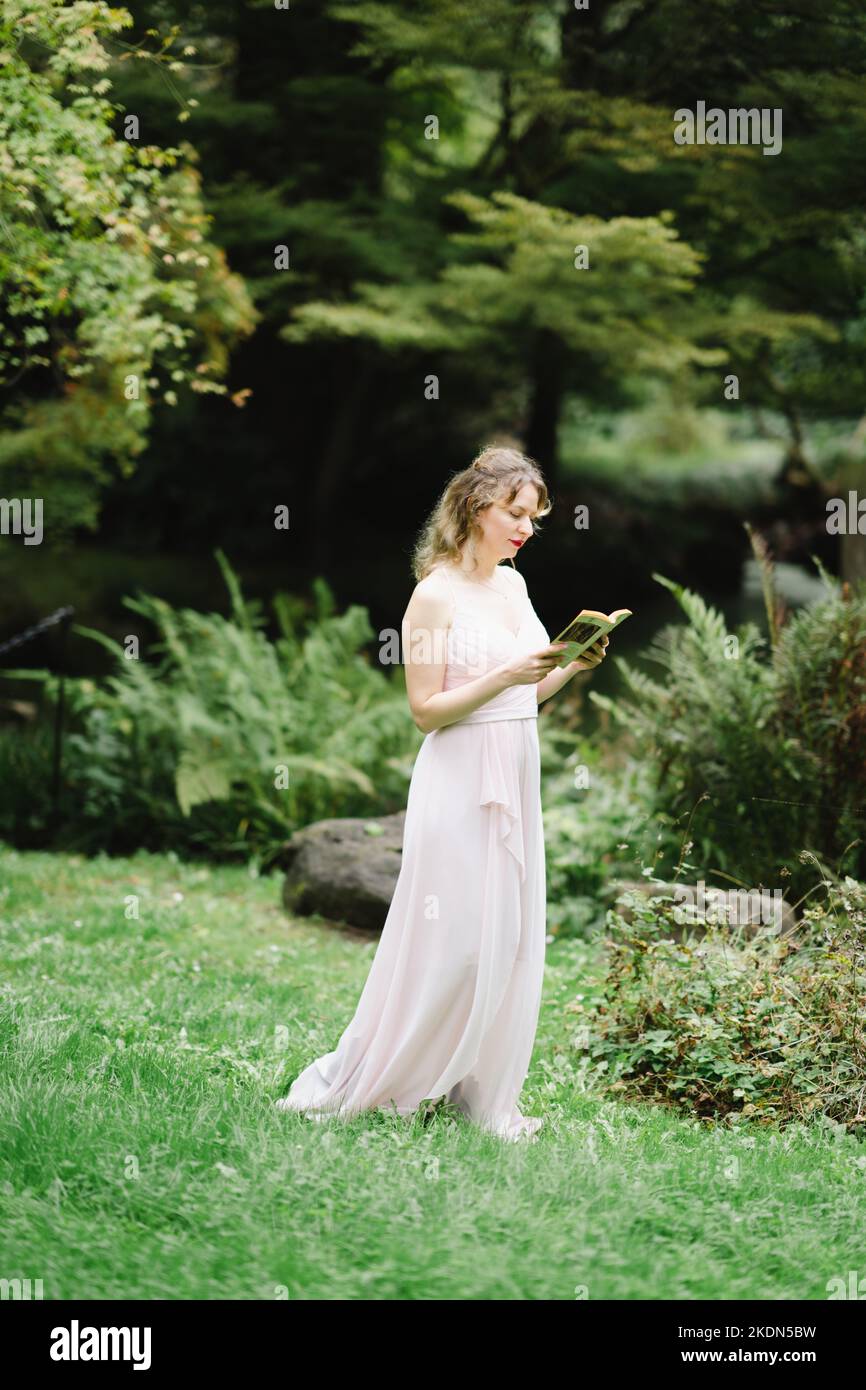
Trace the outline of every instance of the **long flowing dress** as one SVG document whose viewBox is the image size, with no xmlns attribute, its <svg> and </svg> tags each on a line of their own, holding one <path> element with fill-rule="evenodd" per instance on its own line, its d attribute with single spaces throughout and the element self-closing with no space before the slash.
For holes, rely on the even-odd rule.
<svg viewBox="0 0 866 1390">
<path fill-rule="evenodd" d="M 356 1011 L 334 1050 L 308 1064 L 276 1107 L 304 1112 L 316 1119 L 377 1108 L 408 1116 L 424 1101 L 445 1097 L 480 1127 L 507 1139 L 533 1138 L 543 1120 L 522 1115 L 517 1103 L 530 1063 L 540 1007 L 546 940 L 545 852 L 541 813 L 537 689 L 530 683 L 511 686 L 468 715 L 425 735 L 413 765 L 406 810 L 401 868 L 378 945 Z M 442 566 L 455 601 L 446 644 L 445 690 L 455 689 L 519 652 L 538 651 L 552 640 L 520 585 L 513 586 L 521 623 L 516 633 L 493 621 L 478 602 L 479 585 Z"/>
</svg>

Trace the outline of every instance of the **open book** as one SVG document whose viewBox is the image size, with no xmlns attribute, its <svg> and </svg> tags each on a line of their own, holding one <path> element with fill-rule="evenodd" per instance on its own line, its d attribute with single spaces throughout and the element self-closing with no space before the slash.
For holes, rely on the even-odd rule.
<svg viewBox="0 0 866 1390">
<path fill-rule="evenodd" d="M 552 639 L 553 643 L 565 641 L 569 644 L 562 654 L 556 667 L 562 667 L 575 660 L 602 637 L 610 632 L 628 617 L 632 615 L 632 610 L 624 609 L 616 610 L 609 615 L 592 610 L 583 609 L 568 626 L 556 637 Z"/>
</svg>

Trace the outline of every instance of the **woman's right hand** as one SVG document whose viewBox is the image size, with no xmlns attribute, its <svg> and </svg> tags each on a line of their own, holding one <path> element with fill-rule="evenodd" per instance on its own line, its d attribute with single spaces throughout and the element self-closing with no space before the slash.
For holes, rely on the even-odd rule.
<svg viewBox="0 0 866 1390">
<path fill-rule="evenodd" d="M 567 644 L 563 642 L 551 644 L 534 653 L 520 654 L 505 663 L 503 668 L 507 677 L 506 685 L 536 684 L 552 671 L 556 667 Z"/>
</svg>

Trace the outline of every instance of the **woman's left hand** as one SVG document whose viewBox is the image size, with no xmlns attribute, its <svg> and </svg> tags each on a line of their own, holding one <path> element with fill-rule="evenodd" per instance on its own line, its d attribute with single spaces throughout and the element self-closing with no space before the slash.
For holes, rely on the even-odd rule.
<svg viewBox="0 0 866 1390">
<path fill-rule="evenodd" d="M 605 634 L 599 641 L 585 651 L 580 657 L 563 668 L 568 674 L 573 674 L 578 671 L 590 670 L 598 666 L 605 657 L 609 639 Z"/>
</svg>

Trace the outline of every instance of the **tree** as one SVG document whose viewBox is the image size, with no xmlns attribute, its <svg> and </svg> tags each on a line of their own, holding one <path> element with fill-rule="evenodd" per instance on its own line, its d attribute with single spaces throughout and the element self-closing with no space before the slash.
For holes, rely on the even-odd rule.
<svg viewBox="0 0 866 1390">
<path fill-rule="evenodd" d="M 252 331 L 257 316 L 243 281 L 229 270 L 223 252 L 209 240 L 193 147 L 162 147 L 144 142 L 135 118 L 109 99 L 108 44 L 133 22 L 128 12 L 94 0 L 5 0 L 0 19 L 0 384 L 0 493 L 50 497 L 45 533 L 54 540 L 77 526 L 95 526 L 101 487 L 114 468 L 128 472 L 145 445 L 154 407 L 175 405 L 184 390 L 225 394 L 224 376 L 231 344 Z M 168 39 L 159 55 L 129 47 L 116 61 L 159 61 L 175 67 Z"/>
<path fill-rule="evenodd" d="M 369 275 L 358 274 L 348 290 L 296 306 L 285 331 L 290 342 L 320 337 L 364 339 L 389 353 L 411 354 L 430 372 L 431 354 L 460 354 L 460 372 L 487 386 L 491 345 L 515 398 L 528 386 L 528 406 L 511 423 L 556 481 L 558 426 L 568 395 L 620 405 L 639 398 L 651 376 L 680 377 L 696 400 L 721 401 L 723 367 L 748 379 L 748 403 L 778 408 L 789 422 L 794 450 L 801 412 L 818 406 L 842 363 L 852 380 L 840 399 L 849 408 L 864 370 L 845 339 L 844 261 L 862 199 L 847 176 L 837 213 L 841 150 L 815 164 L 843 100 L 855 113 L 840 142 L 855 160 L 864 104 L 844 74 L 835 79 L 844 30 L 849 60 L 860 72 L 866 48 L 851 0 L 833 0 L 834 22 L 822 26 L 778 3 L 748 7 L 712 0 L 696 25 L 694 6 L 682 0 L 600 0 L 584 12 L 551 0 L 478 0 L 471 8 L 449 0 L 426 3 L 330 4 L 329 13 L 362 31 L 351 52 L 366 59 L 371 75 L 387 67 L 390 87 L 403 104 L 390 129 L 382 199 L 365 218 L 321 227 L 324 244 L 338 237 L 356 247 L 373 237 L 392 254 Z M 792 114 L 783 169 L 748 145 L 719 150 L 674 142 L 672 116 L 686 92 L 718 92 L 727 106 L 786 99 Z M 589 270 L 576 270 L 573 252 L 580 241 L 587 246 Z M 486 239 L 455 218 L 455 207 L 488 232 Z M 792 167 L 800 202 L 789 194 Z M 805 82 L 813 105 L 797 94 Z M 481 253 L 467 263 L 466 246 Z"/>
</svg>

